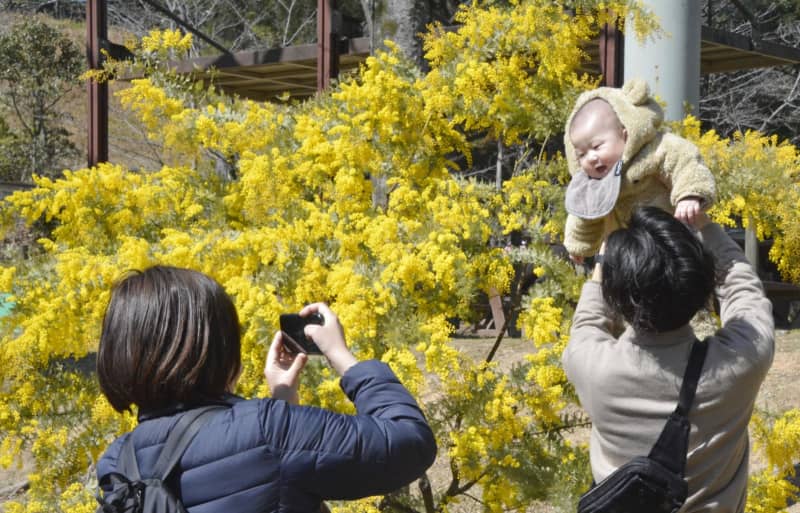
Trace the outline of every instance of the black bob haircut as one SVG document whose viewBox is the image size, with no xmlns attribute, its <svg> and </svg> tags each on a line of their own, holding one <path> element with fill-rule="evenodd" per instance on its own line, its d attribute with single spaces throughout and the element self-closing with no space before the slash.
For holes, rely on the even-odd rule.
<svg viewBox="0 0 800 513">
<path fill-rule="evenodd" d="M 606 303 L 638 332 L 662 332 L 676 329 L 687 324 L 706 303 L 713 291 L 716 283 L 716 272 L 714 258 L 687 226 L 663 210 L 653 207 L 640 207 L 634 211 L 628 227 L 614 231 L 608 236 L 602 268 L 602 292 Z"/>
<path fill-rule="evenodd" d="M 142 411 L 154 410 L 179 403 L 194 403 L 221 397 L 234 383 L 241 369 L 240 327 L 235 307 L 221 285 L 206 275 L 192 270 L 163 266 L 154 266 L 143 271 L 130 273 L 115 285 L 104 317 L 97 359 L 97 371 L 101 390 L 117 411 L 129 410 L 133 403 Z"/>
</svg>

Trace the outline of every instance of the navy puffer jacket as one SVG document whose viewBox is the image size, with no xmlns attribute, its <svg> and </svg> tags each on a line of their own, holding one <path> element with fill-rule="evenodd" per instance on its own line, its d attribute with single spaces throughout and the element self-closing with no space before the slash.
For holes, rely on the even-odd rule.
<svg viewBox="0 0 800 513">
<path fill-rule="evenodd" d="M 436 452 L 434 437 L 415 400 L 399 382 L 387 365 L 377 361 L 365 361 L 352 366 L 341 379 L 341 387 L 357 408 L 357 416 L 344 415 L 317 408 L 291 405 L 283 401 L 270 399 L 245 400 L 233 397 L 225 400 L 231 407 L 219 411 L 199 432 L 188 448 L 170 481 L 173 490 L 178 493 L 190 513 L 318 512 L 322 499 L 351 499 L 382 494 L 395 490 L 419 477 L 433 462 Z M 127 436 L 133 436 L 136 455 L 142 476 L 148 478 L 170 430 L 180 416 L 175 414 L 142 420 L 136 429 L 114 441 L 97 463 L 98 479 L 115 470 L 119 452 Z"/>
</svg>

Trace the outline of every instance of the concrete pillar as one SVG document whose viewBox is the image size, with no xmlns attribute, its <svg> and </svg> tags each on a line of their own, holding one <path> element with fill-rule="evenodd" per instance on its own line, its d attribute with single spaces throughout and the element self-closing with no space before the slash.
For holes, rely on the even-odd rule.
<svg viewBox="0 0 800 513">
<path fill-rule="evenodd" d="M 652 92 L 667 103 L 665 114 L 667 120 L 682 120 L 687 112 L 685 105 L 691 106 L 688 112 L 696 114 L 699 102 L 700 74 L 701 14 L 701 2 L 696 0 L 646 0 L 642 2 L 656 15 L 665 34 L 658 38 L 639 42 L 632 30 L 627 30 L 625 36 L 624 75 L 625 80 L 638 77 L 647 81 Z"/>
</svg>

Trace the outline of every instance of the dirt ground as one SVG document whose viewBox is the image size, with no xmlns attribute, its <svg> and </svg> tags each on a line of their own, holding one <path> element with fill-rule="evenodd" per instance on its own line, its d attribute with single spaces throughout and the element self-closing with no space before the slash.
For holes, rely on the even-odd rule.
<svg viewBox="0 0 800 513">
<path fill-rule="evenodd" d="M 776 340 L 776 353 L 773 365 L 761 389 L 757 402 L 757 408 L 775 413 L 793 408 L 800 408 L 800 330 L 778 330 Z M 3 510 L 2 504 L 14 494 L 25 481 L 25 475 L 30 469 L 30 459 L 26 458 L 22 469 L 0 469 L 0 510 Z M 497 352 L 495 359 L 502 367 L 508 368 L 524 354 L 533 351 L 531 343 L 525 340 L 509 338 L 504 340 Z M 485 339 L 471 338 L 455 340 L 455 344 L 466 353 L 477 359 L 485 358 L 495 339 Z M 433 468 L 430 477 L 435 490 L 446 485 L 447 473 L 445 469 L 438 470 Z M 461 513 L 476 513 L 482 509 L 477 504 L 470 504 L 471 501 L 465 501 L 451 510 Z M 551 513 L 553 509 L 544 504 L 535 508 L 538 513 Z M 788 513 L 800 513 L 800 503 L 788 509 Z M 573 434 L 578 438 L 587 438 L 586 432 Z M 760 465 L 757 460 L 752 462 L 751 467 L 756 468 Z"/>
</svg>

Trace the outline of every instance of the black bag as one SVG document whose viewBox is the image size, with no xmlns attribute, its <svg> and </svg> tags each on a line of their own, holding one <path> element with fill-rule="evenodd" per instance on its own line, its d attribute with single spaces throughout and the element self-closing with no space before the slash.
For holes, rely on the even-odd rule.
<svg viewBox="0 0 800 513">
<path fill-rule="evenodd" d="M 117 468 L 120 472 L 111 472 L 100 479 L 100 487 L 112 486 L 112 490 L 102 497 L 98 495 L 97 499 L 100 504 L 96 513 L 186 513 L 186 509 L 178 498 L 170 490 L 165 483 L 168 477 L 178 463 L 189 444 L 202 426 L 220 407 L 210 406 L 190 410 L 183 414 L 170 433 L 155 465 L 153 473 L 154 477 L 142 479 L 135 456 L 133 444 L 133 435 L 129 435 L 120 452 Z"/>
<path fill-rule="evenodd" d="M 676 410 L 669 417 L 659 438 L 648 456 L 639 456 L 622 466 L 580 497 L 577 513 L 676 513 L 683 505 L 688 495 L 688 487 L 684 477 L 690 427 L 688 413 L 693 401 L 707 351 L 707 342 L 694 341 L 684 377 Z"/>
</svg>

